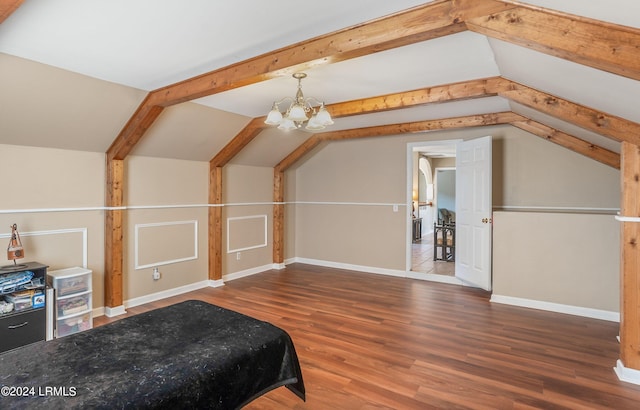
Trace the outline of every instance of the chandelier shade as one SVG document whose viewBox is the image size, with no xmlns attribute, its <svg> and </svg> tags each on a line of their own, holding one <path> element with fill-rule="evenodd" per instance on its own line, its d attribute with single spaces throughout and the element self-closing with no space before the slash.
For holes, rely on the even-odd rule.
<svg viewBox="0 0 640 410">
<path fill-rule="evenodd" d="M 287 118 L 295 122 L 303 122 L 308 120 L 308 118 L 305 112 L 305 107 L 297 103 L 292 105 L 288 111 Z"/>
<path fill-rule="evenodd" d="M 265 121 L 266 124 L 271 125 L 277 125 L 281 123 L 283 119 L 282 113 L 278 110 L 276 103 L 274 103 L 272 109 L 269 113 Z"/>
<path fill-rule="evenodd" d="M 287 118 L 283 118 L 283 120 L 282 120 L 277 128 L 285 131 L 289 131 L 298 128 L 295 123 L 291 120 Z"/>
<path fill-rule="evenodd" d="M 306 123 L 305 129 L 312 131 L 322 130 L 327 126 L 334 123 L 329 113 L 326 109 L 324 103 L 313 97 L 304 97 L 301 84 L 302 79 L 306 78 L 306 73 L 293 73 L 293 77 L 298 80 L 298 87 L 295 98 L 286 97 L 273 103 L 272 108 L 264 122 L 268 125 L 278 125 L 278 129 L 285 130 L 299 129 Z M 284 113 L 280 111 L 279 105 L 291 99 L 290 105 Z"/>
</svg>

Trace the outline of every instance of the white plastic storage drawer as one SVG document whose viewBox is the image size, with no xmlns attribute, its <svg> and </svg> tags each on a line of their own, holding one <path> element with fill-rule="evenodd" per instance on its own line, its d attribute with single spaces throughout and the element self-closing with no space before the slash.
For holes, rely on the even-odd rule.
<svg viewBox="0 0 640 410">
<path fill-rule="evenodd" d="M 53 282 L 49 284 L 56 290 L 56 298 L 60 298 L 68 295 L 90 291 L 91 291 L 91 270 L 78 267 L 73 267 L 49 272 L 49 278 Z"/>
<path fill-rule="evenodd" d="M 87 312 L 87 313 L 64 317 L 58 319 L 56 324 L 57 332 L 57 337 L 61 337 L 82 331 L 92 329 L 92 317 L 91 312 Z"/>
<path fill-rule="evenodd" d="M 56 301 L 57 311 L 57 317 L 60 318 L 81 313 L 85 313 L 91 309 L 91 292 L 88 291 L 83 293 L 58 298 Z"/>
<path fill-rule="evenodd" d="M 92 271 L 81 267 L 74 267 L 70 268 L 50 271 L 47 277 L 48 285 L 54 288 L 55 292 L 55 331 L 56 337 L 61 337 L 92 328 Z"/>
</svg>

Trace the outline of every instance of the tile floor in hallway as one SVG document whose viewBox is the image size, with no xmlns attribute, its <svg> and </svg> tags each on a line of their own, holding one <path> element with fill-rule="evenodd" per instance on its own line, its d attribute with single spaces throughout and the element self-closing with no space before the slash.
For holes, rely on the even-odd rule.
<svg viewBox="0 0 640 410">
<path fill-rule="evenodd" d="M 416 272 L 436 274 L 451 276 L 455 275 L 455 262 L 438 261 L 434 261 L 433 232 L 424 234 L 420 241 L 412 243 L 412 271 Z"/>
</svg>

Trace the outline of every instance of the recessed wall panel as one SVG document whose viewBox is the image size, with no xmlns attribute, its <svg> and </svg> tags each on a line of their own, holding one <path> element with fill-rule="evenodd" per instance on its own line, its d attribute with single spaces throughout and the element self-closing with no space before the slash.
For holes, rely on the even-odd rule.
<svg viewBox="0 0 640 410">
<path fill-rule="evenodd" d="M 143 224 L 137 224 L 135 227 L 135 253 L 136 261 L 135 268 L 139 269 L 196 259 L 198 246 L 197 231 L 197 221 L 183 221 Z"/>
</svg>

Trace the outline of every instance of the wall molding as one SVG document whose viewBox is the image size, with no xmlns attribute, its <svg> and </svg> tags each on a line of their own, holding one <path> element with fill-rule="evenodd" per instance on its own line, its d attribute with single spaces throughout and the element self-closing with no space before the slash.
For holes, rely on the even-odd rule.
<svg viewBox="0 0 640 410">
<path fill-rule="evenodd" d="M 515 297 L 492 294 L 490 302 L 536 309 L 560 313 L 591 318 L 615 322 L 620 322 L 620 316 L 619 312 L 615 312 L 576 306 L 555 303 Z"/>
<path fill-rule="evenodd" d="M 130 308 L 163 299 L 208 287 L 212 287 L 214 288 L 224 286 L 224 282 L 221 280 L 205 280 L 191 284 L 146 295 L 125 301 L 123 305 L 113 308 L 104 307 L 94 308 L 92 312 L 94 317 L 105 315 L 108 317 L 112 317 L 127 313 L 126 312 L 125 308 Z"/>
<path fill-rule="evenodd" d="M 278 269 L 273 266 L 277 265 L 279 264 L 268 264 L 260 266 L 244 270 L 223 275 L 223 281 L 229 281 L 242 278 L 274 269 Z"/>
<path fill-rule="evenodd" d="M 640 217 L 636 217 L 626 216 L 616 215 L 615 218 L 617 221 L 624 222 L 632 222 L 636 223 L 640 222 Z"/>
<path fill-rule="evenodd" d="M 620 380 L 626 382 L 635 384 L 640 386 L 640 371 L 635 369 L 625 367 L 620 359 L 618 359 L 614 368 L 614 370 L 619 379 Z"/>
<path fill-rule="evenodd" d="M 344 263 L 321 260 L 296 257 L 286 260 L 290 263 L 300 263 L 333 268 L 355 271 L 376 274 L 405 278 L 407 276 L 405 270 L 399 270 L 380 268 L 369 266 L 349 264 Z"/>
<path fill-rule="evenodd" d="M 351 205 L 360 206 L 391 206 L 406 207 L 407 205 L 403 203 L 392 203 L 364 202 L 333 202 L 329 201 L 325 202 L 319 201 L 293 201 L 289 202 L 284 202 L 284 204 L 295 205 L 330 205 L 353 206 Z"/>
<path fill-rule="evenodd" d="M 35 231 L 27 232 L 20 232 L 20 237 L 38 236 L 55 235 L 59 234 L 78 233 L 82 233 L 82 267 L 86 269 L 88 266 L 88 228 L 85 227 L 81 228 L 58 229 L 54 230 Z M 0 234 L 0 239 L 9 239 L 11 236 L 11 232 L 6 234 Z"/>
<path fill-rule="evenodd" d="M 468 286 L 456 278 L 447 277 L 442 275 L 427 274 L 409 271 L 380 268 L 298 257 L 287 258 L 284 264 L 268 264 L 244 270 L 223 275 L 223 280 L 206 280 L 183 286 L 127 300 L 123 306 L 112 308 L 104 307 L 92 309 L 94 317 L 105 315 L 111 317 L 126 313 L 125 308 L 133 307 L 207 287 L 219 287 L 224 286 L 225 282 L 272 270 L 280 270 L 293 263 L 299 263 L 360 272 L 372 274 L 378 274 L 390 276 Z M 548 311 L 616 322 L 620 322 L 620 314 L 615 312 L 520 298 L 493 294 L 490 301 L 496 303 Z M 615 370 L 621 380 L 633 383 L 640 384 L 640 371 L 624 368 L 620 362 Z"/>
<path fill-rule="evenodd" d="M 135 298 L 129 299 L 123 303 L 126 308 L 130 308 L 159 300 L 204 288 L 209 286 L 209 280 L 204 280 L 190 284 L 150 294 Z"/>
<path fill-rule="evenodd" d="M 396 206 L 408 207 L 407 203 L 381 202 L 368 202 L 314 201 L 286 201 L 284 202 L 258 202 L 236 203 L 210 204 L 183 204 L 161 205 L 133 205 L 114 207 L 101 206 L 93 207 L 71 207 L 49 208 L 19 209 L 0 209 L 0 214 L 44 213 L 55 212 L 79 212 L 98 211 L 121 210 L 166 209 L 195 208 L 229 207 L 246 206 L 300 205 L 315 205 L 362 206 Z M 620 212 L 619 208 L 568 207 L 515 206 L 505 205 L 503 206 L 494 206 L 492 211 L 538 212 L 579 213 L 591 213 L 614 214 Z"/>
<path fill-rule="evenodd" d="M 199 208 L 203 207 L 216 206 L 213 204 L 177 204 L 173 205 L 135 205 L 119 207 L 117 209 L 130 210 L 153 209 L 168 209 L 191 208 Z"/>
<path fill-rule="evenodd" d="M 126 211 L 131 210 L 177 209 L 186 208 L 204 208 L 227 207 L 261 206 L 286 205 L 346 205 L 369 206 L 399 206 L 406 207 L 407 205 L 403 203 L 388 203 L 366 202 L 333 202 L 311 201 L 290 201 L 286 202 L 258 202 L 236 203 L 210 204 L 184 204 L 162 205 L 133 205 L 113 207 L 102 206 L 92 207 L 70 207 L 50 208 L 18 209 L 0 209 L 0 214 L 48 213 L 55 212 L 78 212 L 101 211 L 122 210 Z"/>
<path fill-rule="evenodd" d="M 134 226 L 134 256 L 135 260 L 134 265 L 134 270 L 139 270 L 147 268 L 161 266 L 170 264 L 198 259 L 198 248 L 199 244 L 198 237 L 198 220 L 188 220 L 186 221 L 175 221 L 154 223 L 136 224 Z M 185 225 L 187 224 L 193 224 L 194 228 L 193 237 L 194 235 L 194 252 L 193 256 L 189 256 L 182 258 L 154 262 L 143 265 L 139 265 L 139 232 L 141 228 L 178 225 Z"/>
<path fill-rule="evenodd" d="M 266 213 L 261 215 L 255 215 L 236 217 L 228 217 L 227 220 L 226 238 L 227 248 L 227 253 L 239 252 L 252 249 L 262 248 L 268 246 L 268 231 L 267 218 L 268 220 Z M 244 220 L 248 219 L 263 219 L 264 223 L 264 233 L 263 242 L 259 244 L 240 248 L 230 249 L 231 221 Z"/>
<path fill-rule="evenodd" d="M 106 209 L 105 207 L 73 207 L 75 208 L 67 207 L 60 208 L 46 208 L 24 209 L 8 209 L 4 210 L 0 209 L 0 214 L 9 214 L 32 213 L 60 212 L 68 212 L 91 211 L 102 211 Z"/>
<path fill-rule="evenodd" d="M 113 307 L 104 307 L 104 315 L 111 318 L 112 317 L 118 316 L 126 313 L 125 307 L 126 306 L 122 305 L 121 306 Z"/>
<path fill-rule="evenodd" d="M 557 213 L 566 213 L 589 214 L 595 214 L 614 215 L 621 210 L 618 208 L 606 208 L 584 207 L 554 207 L 532 206 L 512 206 L 507 205 L 503 206 L 493 206 L 493 212 L 524 212 Z"/>
</svg>

